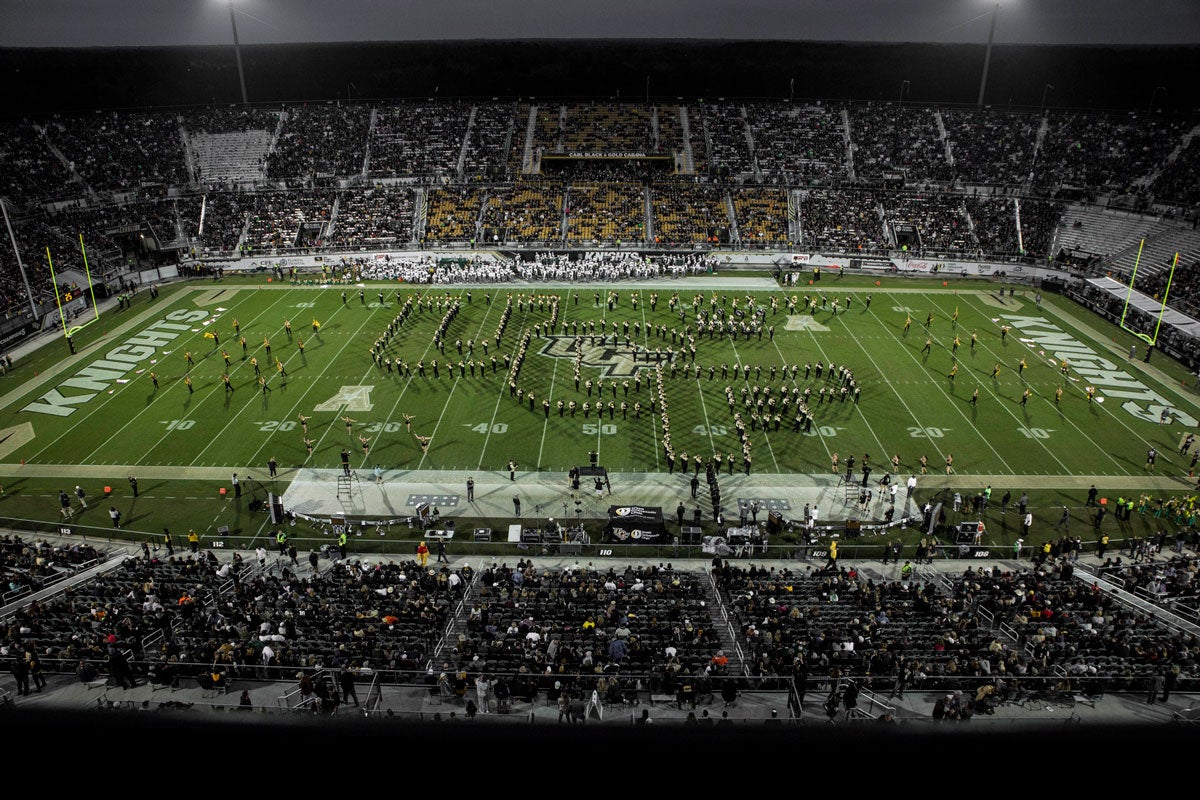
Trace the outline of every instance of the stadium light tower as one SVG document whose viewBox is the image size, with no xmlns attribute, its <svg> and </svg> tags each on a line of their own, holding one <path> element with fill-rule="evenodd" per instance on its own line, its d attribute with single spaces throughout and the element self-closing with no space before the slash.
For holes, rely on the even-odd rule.
<svg viewBox="0 0 1200 800">
<path fill-rule="evenodd" d="M 243 105 L 248 105 L 248 98 L 244 76 L 242 58 L 240 52 L 240 45 L 237 31 L 235 11 L 233 4 L 233 0 L 228 0 L 228 6 L 230 17 L 236 58 L 242 98 Z"/>
<path fill-rule="evenodd" d="M 6 198 L 0 197 L 0 213 L 2 213 L 4 222 L 13 250 L 17 265 L 23 281 L 33 317 L 38 319 L 38 310 L 30 286 L 24 265 L 14 235 L 8 213 Z"/>
<path fill-rule="evenodd" d="M 1163 93 L 1164 97 L 1167 96 L 1167 88 L 1163 86 L 1156 86 L 1152 94 L 1148 108 L 1148 113 L 1153 112 L 1155 100 L 1160 90 Z"/>
<path fill-rule="evenodd" d="M 1046 83 L 1044 87 L 1040 109 L 1042 111 L 1044 111 L 1046 103 L 1047 93 L 1054 90 L 1054 86 L 1048 83 Z"/>
<path fill-rule="evenodd" d="M 984 99 L 991 54 L 1000 2 L 996 2 L 993 8 L 988 40 L 985 52 L 985 57 L 978 98 L 977 103 L 977 108 L 982 108 Z"/>
</svg>

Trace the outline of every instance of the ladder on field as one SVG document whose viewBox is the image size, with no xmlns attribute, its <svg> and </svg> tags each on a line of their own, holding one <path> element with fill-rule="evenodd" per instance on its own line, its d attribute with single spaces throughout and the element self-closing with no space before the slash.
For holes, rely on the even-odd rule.
<svg viewBox="0 0 1200 800">
<path fill-rule="evenodd" d="M 358 482 L 358 477 L 356 472 L 351 471 L 350 473 L 342 473 L 338 475 L 338 482 L 337 497 L 340 498 L 344 495 L 351 498 L 355 486 Z"/>
<path fill-rule="evenodd" d="M 844 488 L 844 505 L 848 506 L 857 505 L 862 488 L 860 484 L 855 482 L 852 477 L 848 478 L 846 473 L 842 473 L 839 478 L 838 488 Z"/>
</svg>

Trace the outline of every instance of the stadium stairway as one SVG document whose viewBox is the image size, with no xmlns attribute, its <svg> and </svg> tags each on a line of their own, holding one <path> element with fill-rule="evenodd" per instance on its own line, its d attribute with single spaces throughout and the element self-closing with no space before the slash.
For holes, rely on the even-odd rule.
<svg viewBox="0 0 1200 800">
<path fill-rule="evenodd" d="M 471 134 L 474 127 L 477 111 L 477 106 L 472 106 L 468 116 L 466 127 L 457 161 L 455 170 L 456 174 L 460 179 L 463 175 L 470 141 Z"/>
<path fill-rule="evenodd" d="M 364 146 L 364 156 L 361 173 L 362 176 L 367 176 L 369 172 L 371 152 L 370 154 L 371 144 L 378 117 L 378 107 L 372 107 L 365 145 Z"/>
<path fill-rule="evenodd" d="M 687 109 L 685 105 L 679 105 L 679 112 L 684 160 L 684 174 L 691 175 L 695 174 L 695 168 L 694 155 L 691 142 L 690 124 Z"/>
<path fill-rule="evenodd" d="M 537 172 L 541 164 L 535 164 L 535 157 L 533 145 L 534 135 L 536 130 L 538 106 L 535 104 L 530 106 L 525 132 L 521 172 L 527 174 Z"/>
<path fill-rule="evenodd" d="M 857 181 L 854 160 L 854 149 L 851 137 L 851 128 L 848 109 L 844 107 L 840 110 L 841 127 L 845 152 L 845 159 L 848 179 L 852 182 Z"/>
<path fill-rule="evenodd" d="M 947 133 L 942 115 L 940 109 L 935 109 L 934 116 L 939 138 L 943 145 L 945 158 L 948 165 L 952 168 L 955 163 L 951 146 L 950 139 Z"/>
<path fill-rule="evenodd" d="M 704 582 L 707 607 L 712 609 L 711 617 L 715 625 L 715 631 L 720 640 L 719 647 L 730 660 L 729 671 L 730 675 L 747 675 L 750 665 L 746 663 L 745 654 L 737 639 L 735 622 L 730 618 L 710 573 L 706 572 L 709 580 Z"/>
</svg>

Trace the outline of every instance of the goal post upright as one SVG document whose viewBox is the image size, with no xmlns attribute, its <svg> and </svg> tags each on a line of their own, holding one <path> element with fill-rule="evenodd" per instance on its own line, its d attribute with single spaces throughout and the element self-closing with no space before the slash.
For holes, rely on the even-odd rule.
<svg viewBox="0 0 1200 800">
<path fill-rule="evenodd" d="M 1152 347 L 1156 345 L 1163 317 L 1167 307 L 1167 303 L 1175 269 L 1178 265 L 1179 253 L 1176 253 L 1171 265 L 1155 325 L 1153 336 L 1132 329 L 1126 325 L 1128 309 L 1136 281 L 1136 277 L 1144 247 L 1145 239 L 1143 238 L 1139 244 L 1138 253 L 1130 277 L 1127 289 L 1125 301 L 1118 324 L 1120 328 L 1143 340 Z"/>
<path fill-rule="evenodd" d="M 1174 273 L 1179 260 L 1179 252 L 1177 251 L 1173 260 L 1164 291 L 1162 304 L 1156 324 L 1153 339 L 1151 346 L 1156 344 L 1164 313 L 1166 308 Z"/>
<path fill-rule="evenodd" d="M 45 250 L 53 285 L 56 303 L 59 312 L 62 329 L 65 338 L 69 337 L 59 289 L 54 269 L 51 254 L 48 245 Z"/>
<path fill-rule="evenodd" d="M 1131 274 L 1124 304 L 1120 320 L 1120 327 L 1124 328 L 1129 304 L 1135 282 L 1138 269 L 1145 240 L 1143 238 L 1140 242 L 1136 259 Z"/>
<path fill-rule="evenodd" d="M 94 293 L 94 283 L 90 273 L 90 268 L 87 257 L 84 242 L 81 232 L 78 237 L 80 243 L 81 251 L 85 268 L 85 273 L 87 278 L 89 291 L 91 297 L 94 314 L 94 321 L 99 321 L 99 312 Z"/>
</svg>

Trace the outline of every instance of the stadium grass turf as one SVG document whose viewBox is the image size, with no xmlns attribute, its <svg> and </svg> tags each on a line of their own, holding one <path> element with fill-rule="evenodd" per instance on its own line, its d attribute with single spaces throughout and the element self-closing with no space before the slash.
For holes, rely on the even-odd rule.
<svg viewBox="0 0 1200 800">
<path fill-rule="evenodd" d="M 1056 486 L 1081 506 L 1085 482 L 1145 475 L 1145 451 L 1158 448 L 1157 474 L 1185 475 L 1188 463 L 1177 454 L 1182 426 L 1137 418 L 1116 397 L 1087 403 L 1084 377 L 1061 374 L 1048 349 L 1029 340 L 1041 330 L 1013 318 L 1043 318 L 1169 400 L 1172 407 L 1193 415 L 1196 397 L 1184 367 L 1158 354 L 1149 366 L 1126 358 L 1135 338 L 1064 298 L 1046 295 L 1039 310 L 1029 289 L 999 298 L 995 282 L 830 278 L 815 284 L 751 293 L 663 281 L 646 290 L 613 284 L 544 288 L 521 286 L 452 288 L 382 283 L 328 287 L 267 285 L 261 277 L 170 287 L 154 302 L 142 291 L 127 310 L 111 312 L 76 335 L 77 356 L 56 342 L 17 364 L 2 385 L 9 390 L 0 417 L 3 430 L 32 423 L 34 437 L 3 452 L 0 464 L 62 465 L 64 480 L 30 483 L 30 494 L 56 493 L 75 465 L 107 465 L 120 486 L 131 467 L 150 480 L 157 466 L 259 469 L 273 455 L 282 466 L 337 467 L 342 448 L 350 449 L 354 467 L 501 470 L 511 458 L 524 470 L 565 471 L 594 451 L 611 471 L 665 472 L 661 416 L 646 411 L 636 420 L 632 404 L 650 405 L 653 373 L 643 367 L 641 392 L 636 391 L 623 330 L 636 346 L 680 350 L 684 324 L 694 320 L 694 307 L 735 315 L 751 306 L 763 308 L 774 335 L 696 337 L 697 378 L 693 368 L 662 371 L 675 453 L 741 455 L 725 387 L 750 428 L 741 388 L 812 389 L 813 431 L 792 432 L 790 411 L 777 430 L 749 430 L 755 472 L 829 473 L 832 454 L 870 456 L 877 479 L 898 454 L 901 475 L 918 471 L 922 454 L 937 475 L 952 454 L 955 474 L 987 476 L 1001 493 L 1005 485 L 1054 494 Z M 608 345 L 587 348 L 580 379 L 602 380 L 616 413 L 583 413 L 581 404 L 597 399 L 574 387 L 571 337 L 556 342 L 564 323 L 602 323 L 608 327 Z M 549 295 L 559 297 L 559 321 L 553 336 L 531 337 L 516 384 L 535 393 L 534 409 L 510 396 L 503 356 L 515 357 L 524 332 L 549 319 Z M 413 365 L 411 379 L 375 366 L 367 352 L 400 309 L 397 296 L 421 301 L 384 351 Z M 174 335 L 115 378 L 110 353 L 164 320 Z M 816 401 L 832 364 L 849 366 L 862 390 L 861 401 Z M 474 377 L 449 377 L 447 361 L 467 360 L 468 338 L 485 367 Z M 74 399 L 62 416 L 29 410 L 55 389 Z M 51 497 L 40 513 L 8 497 L 6 515 L 50 519 L 58 507 Z M 452 298 L 461 304 L 438 353 L 432 340 Z M 788 297 L 821 297 L 816 313 L 787 314 Z M 492 340 L 509 296 L 514 301 L 504 335 L 483 354 L 482 340 Z M 220 524 L 252 536 L 230 508 L 214 512 Z M 212 484 L 172 489 L 172 497 L 216 495 Z M 314 453 L 307 456 L 298 418 L 307 414 Z M 232 392 L 224 391 L 222 350 L 229 352 Z M 260 391 L 250 360 L 257 357 L 270 391 Z M 178 516 L 166 509 L 146 530 L 157 530 Z M 580 405 L 574 417 L 553 407 L 559 399 Z M 749 378 L 732 376 L 734 364 L 751 365 Z M 233 327 L 235 318 L 248 344 L 244 353 Z M 424 455 L 414 435 L 432 437 Z M 276 357 L 286 366 L 286 383 L 273 366 Z M 781 372 L 783 364 L 800 366 L 794 378 Z M 425 361 L 427 377 L 417 376 L 416 361 Z M 542 398 L 551 400 L 550 418 L 543 413 Z M 614 322 L 622 343 L 612 347 Z M 103 374 L 78 374 L 89 365 Z"/>
</svg>

